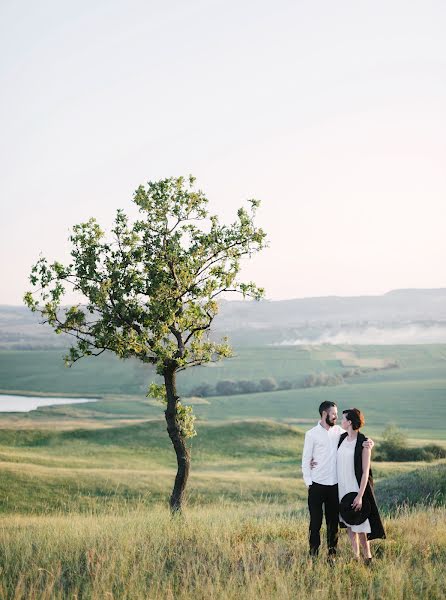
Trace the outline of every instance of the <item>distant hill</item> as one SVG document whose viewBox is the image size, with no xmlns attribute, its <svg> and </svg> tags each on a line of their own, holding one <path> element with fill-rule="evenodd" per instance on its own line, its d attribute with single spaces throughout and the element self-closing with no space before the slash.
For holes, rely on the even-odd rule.
<svg viewBox="0 0 446 600">
<path fill-rule="evenodd" d="M 438 289 L 418 289 L 394 290 L 380 296 L 359 296 L 345 297 L 337 296 L 317 297 L 277 301 L 246 302 L 240 301 L 221 301 L 221 309 L 219 317 L 219 328 L 234 328 L 239 325 L 262 328 L 273 326 L 290 326 L 318 322 L 330 323 L 337 322 L 349 323 L 365 321 L 394 323 L 406 321 L 446 321 L 446 288 Z"/>
<path fill-rule="evenodd" d="M 259 302 L 220 300 L 220 312 L 213 325 L 214 336 L 229 335 L 235 345 L 258 345 L 280 343 L 298 344 L 313 343 L 367 344 L 442 343 L 446 342 L 446 288 L 434 289 L 408 289 L 394 290 L 380 296 L 354 296 L 350 297 L 332 296 L 307 298 L 277 301 L 263 300 Z M 40 325 L 39 318 L 25 307 L 0 305 L 0 348 L 35 349 L 66 347 L 69 341 L 63 336 L 56 336 L 49 327 Z"/>
<path fill-rule="evenodd" d="M 333 296 L 274 301 L 249 302 L 245 301 L 220 301 L 221 310 L 215 325 L 215 331 L 229 334 L 234 343 L 243 344 L 248 342 L 265 343 L 286 343 L 385 344 L 446 343 L 446 288 L 438 289 L 408 289 L 394 290 L 379 296 L 353 296 L 349 297 Z"/>
</svg>

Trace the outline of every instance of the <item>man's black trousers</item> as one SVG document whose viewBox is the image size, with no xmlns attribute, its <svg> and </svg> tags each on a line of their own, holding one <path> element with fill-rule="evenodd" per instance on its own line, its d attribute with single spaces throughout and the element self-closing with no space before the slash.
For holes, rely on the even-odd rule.
<svg viewBox="0 0 446 600">
<path fill-rule="evenodd" d="M 328 551 L 331 555 L 335 554 L 338 540 L 339 503 L 338 492 L 338 485 L 324 485 L 313 482 L 308 491 L 308 504 L 310 515 L 310 534 L 309 538 L 310 548 L 310 554 L 317 556 L 320 544 L 320 530 L 322 525 L 323 511 L 323 505 L 324 507 L 326 524 L 327 528 L 327 537 Z"/>
</svg>

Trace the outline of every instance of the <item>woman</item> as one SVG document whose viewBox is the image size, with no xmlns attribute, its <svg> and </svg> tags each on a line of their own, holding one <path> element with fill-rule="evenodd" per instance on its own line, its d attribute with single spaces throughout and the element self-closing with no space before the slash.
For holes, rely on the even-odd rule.
<svg viewBox="0 0 446 600">
<path fill-rule="evenodd" d="M 357 494 L 353 501 L 352 506 L 355 511 L 361 511 L 364 500 L 371 504 L 369 518 L 358 525 L 349 525 L 340 515 L 340 526 L 346 528 L 350 539 L 355 558 L 359 560 L 361 547 L 364 558 L 367 564 L 371 564 L 371 556 L 369 540 L 379 538 L 385 538 L 385 532 L 379 514 L 373 489 L 373 481 L 370 467 L 371 451 L 369 447 L 363 447 L 363 442 L 367 439 L 359 430 L 364 424 L 364 417 L 358 409 L 352 408 L 343 411 L 341 426 L 346 432 L 340 436 L 337 454 L 337 469 L 339 496 L 340 502 L 346 494 L 353 492 Z"/>
</svg>

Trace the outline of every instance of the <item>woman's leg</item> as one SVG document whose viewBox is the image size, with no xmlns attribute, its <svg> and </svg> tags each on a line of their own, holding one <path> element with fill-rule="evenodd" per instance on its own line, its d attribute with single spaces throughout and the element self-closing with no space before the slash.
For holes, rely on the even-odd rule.
<svg viewBox="0 0 446 600">
<path fill-rule="evenodd" d="M 359 535 L 359 539 L 361 546 L 363 557 L 366 559 L 370 559 L 371 557 L 370 543 L 367 538 L 367 534 L 365 533 L 360 533 Z"/>
<path fill-rule="evenodd" d="M 347 531 L 352 547 L 355 558 L 355 559 L 359 559 L 359 551 L 358 534 L 352 531 L 353 530 L 349 527 L 348 526 Z"/>
</svg>

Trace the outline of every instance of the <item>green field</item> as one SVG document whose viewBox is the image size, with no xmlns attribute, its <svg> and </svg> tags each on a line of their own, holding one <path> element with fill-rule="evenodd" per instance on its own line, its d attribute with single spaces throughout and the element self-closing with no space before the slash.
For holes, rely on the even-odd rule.
<svg viewBox="0 0 446 600">
<path fill-rule="evenodd" d="M 182 394 L 187 395 L 191 388 L 201 383 L 215 384 L 218 380 L 231 379 L 235 380 L 244 379 L 257 381 L 265 377 L 273 377 L 278 381 L 287 380 L 299 386 L 306 375 L 319 372 L 341 373 L 355 363 L 352 359 L 368 361 L 388 359 L 398 361 L 399 369 L 382 370 L 350 378 L 349 384 L 359 379 L 364 382 L 373 382 L 446 380 L 446 345 L 384 346 L 325 346 L 274 346 L 236 349 L 234 357 L 211 365 L 190 369 L 179 374 L 178 381 Z M 122 361 L 109 354 L 82 360 L 69 369 L 63 367 L 63 351 L 2 351 L 0 353 L 0 389 L 96 395 L 113 394 L 141 395 L 154 376 L 154 370 L 133 360 Z M 351 355 L 351 359 L 339 356 Z"/>
<path fill-rule="evenodd" d="M 311 372 L 341 372 L 351 365 L 382 364 L 387 360 L 398 360 L 399 368 L 376 370 L 346 379 L 343 385 L 190 400 L 198 417 L 198 436 L 190 440 L 192 460 L 184 517 L 172 520 L 166 509 L 177 466 L 159 403 L 144 396 L 144 389 L 153 377 L 135 363 L 118 361 L 110 357 L 80 362 L 68 371 L 61 365 L 59 352 L 0 352 L 0 387 L 5 391 L 98 396 L 95 403 L 47 407 L 28 413 L 3 413 L 0 434 L 0 599 L 107 598 L 123 599 L 302 598 L 439 599 L 445 597 L 446 499 L 446 461 L 373 464 L 377 494 L 388 535 L 387 541 L 373 543 L 375 565 L 370 569 L 352 562 L 346 535 L 341 535 L 340 554 L 335 577 L 323 557 L 316 563 L 308 563 L 306 490 L 299 471 L 304 431 L 316 421 L 318 403 L 331 398 L 342 407 L 357 405 L 365 411 L 367 422 L 364 432 L 373 435 L 378 447 L 385 425 L 393 422 L 405 429 L 412 447 L 434 441 L 445 446 L 446 346 L 381 347 L 260 348 L 240 350 L 238 357 L 214 367 L 194 369 L 179 381 L 183 391 L 205 380 L 213 384 L 220 379 L 256 379 L 267 376 L 299 382 Z"/>
<path fill-rule="evenodd" d="M 273 422 L 202 424 L 199 437 L 192 440 L 192 468 L 184 517 L 171 519 L 166 507 L 175 472 L 175 458 L 161 420 L 111 427 L 100 424 L 83 429 L 33 428 L 28 421 L 0 431 L 0 598 L 34 599 L 71 598 L 161 599 L 168 598 L 327 598 L 382 598 L 397 599 L 404 598 L 441 599 L 445 593 L 444 576 L 446 529 L 446 459 L 428 465 L 417 463 L 381 463 L 374 465 L 378 495 L 389 539 L 372 544 L 376 564 L 370 569 L 352 562 L 346 534 L 341 534 L 339 559 L 335 579 L 322 553 L 320 561 L 313 564 L 308 561 L 306 492 L 300 474 L 300 457 L 303 441 L 303 429 Z"/>
<path fill-rule="evenodd" d="M 96 428 L 63 430 L 53 429 L 0 429 L 0 513 L 32 513 L 45 514 L 62 510 L 79 511 L 106 511 L 117 506 L 166 504 L 175 473 L 175 456 L 161 419 L 136 424 Z M 188 496 L 188 505 L 201 505 L 224 501 L 238 503 L 278 503 L 290 506 L 305 506 L 306 490 L 300 475 L 300 460 L 304 431 L 296 427 L 265 421 L 201 425 L 198 437 L 191 440 L 192 468 Z M 422 463 L 376 463 L 375 469 L 379 488 L 380 481 L 421 468 L 438 469 L 446 461 L 436 461 L 435 466 Z"/>
<path fill-rule="evenodd" d="M 278 381 L 287 380 L 298 386 L 311 373 L 341 373 L 355 366 L 377 365 L 378 370 L 366 372 L 346 379 L 342 385 L 296 389 L 193 400 L 198 419 L 209 422 L 230 420 L 263 418 L 290 424 L 311 423 L 317 418 L 317 405 L 324 400 L 333 400 L 342 408 L 355 406 L 365 411 L 367 431 L 377 437 L 390 422 L 406 430 L 410 437 L 421 439 L 446 439 L 446 431 L 443 424 L 446 418 L 446 345 L 390 346 L 326 346 L 315 347 L 280 347 L 244 348 L 237 350 L 234 358 L 210 366 L 191 369 L 179 374 L 179 391 L 186 397 L 194 386 L 201 383 L 213 384 L 223 379 L 259 381 L 263 377 L 273 377 Z M 101 401 L 94 405 L 57 408 L 58 418 L 123 420 L 158 418 L 161 414 L 161 407 L 144 397 L 149 383 L 156 378 L 152 370 L 133 361 L 120 361 L 112 356 L 84 359 L 69 369 L 63 366 L 60 351 L 1 351 L 0 356 L 0 391 L 51 393 L 100 397 Z M 45 409 L 28 416 L 31 421 L 45 420 Z M 398 368 L 382 369 L 383 361 L 397 361 Z"/>
<path fill-rule="evenodd" d="M 142 395 L 147 388 L 148 383 L 155 377 L 153 368 L 139 363 L 135 360 L 122 361 L 109 354 L 94 358 L 84 359 L 68 369 L 63 366 L 63 350 L 33 351 L 10 351 L 0 350 L 0 389 L 98 395 L 113 393 Z M 182 393 L 188 394 L 191 388 L 200 383 L 206 382 L 211 383 L 224 379 L 248 379 L 259 380 L 264 377 L 272 376 L 278 380 L 287 379 L 293 382 L 298 382 L 315 369 L 319 371 L 333 372 L 342 371 L 342 366 L 339 360 L 318 355 L 313 357 L 311 352 L 299 347 L 259 347 L 237 349 L 233 358 L 204 367 L 197 367 L 179 374 L 178 381 Z"/>
</svg>

